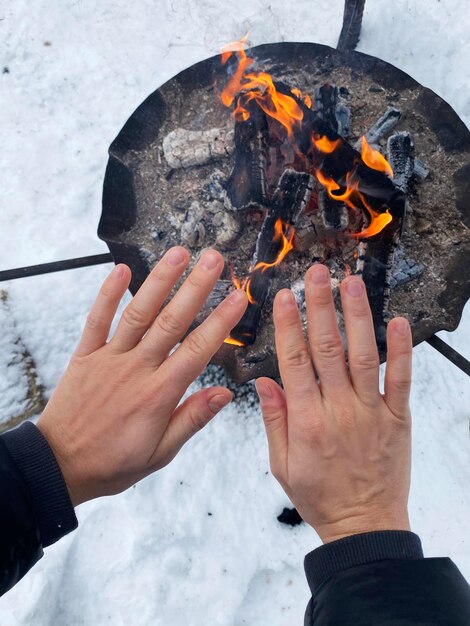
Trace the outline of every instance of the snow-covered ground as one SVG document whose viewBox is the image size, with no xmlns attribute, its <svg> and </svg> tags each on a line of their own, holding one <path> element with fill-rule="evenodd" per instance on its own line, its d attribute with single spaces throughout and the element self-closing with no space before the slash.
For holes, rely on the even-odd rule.
<svg viewBox="0 0 470 626">
<path fill-rule="evenodd" d="M 343 0 L 239 0 L 230 4 L 214 0 L 113 0 L 62 0 L 56 2 L 11 0 L 0 6 L 0 185 L 1 192 L 0 269 L 107 251 L 96 235 L 107 148 L 131 112 L 154 89 L 183 68 L 219 51 L 222 45 L 249 31 L 253 44 L 285 40 L 316 41 L 335 46 L 341 23 Z M 225 626 L 301 624 L 308 593 L 302 570 L 303 554 L 319 544 L 314 532 L 305 526 L 293 530 L 278 523 L 275 516 L 289 503 L 269 473 L 265 438 L 258 409 L 241 405 L 229 407 L 166 468 L 120 496 L 88 503 L 77 510 L 81 528 L 54 546 L 17 587 L 0 600 L 1 626 L 201 625 Z M 410 508 L 413 528 L 421 535 L 427 555 L 450 555 L 470 579 L 470 497 L 469 380 L 428 345 L 415 349 L 412 407 L 414 418 L 414 465 Z M 470 17 L 466 0 L 377 0 L 367 3 L 359 49 L 393 63 L 445 98 L 469 125 L 470 121 Z M 0 408 L 21 407 L 25 385 L 18 368 L 5 366 L 17 357 L 16 337 L 20 336 L 35 360 L 46 391 L 51 392 L 77 340 L 85 315 L 108 268 L 102 266 L 4 284 L 9 293 L 8 310 L 0 306 Z M 458 331 L 442 337 L 470 358 L 470 309 L 468 305 Z"/>
</svg>

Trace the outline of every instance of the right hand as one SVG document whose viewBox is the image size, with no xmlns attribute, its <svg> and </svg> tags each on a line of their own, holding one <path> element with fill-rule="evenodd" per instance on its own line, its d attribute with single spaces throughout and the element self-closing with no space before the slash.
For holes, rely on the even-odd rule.
<svg viewBox="0 0 470 626">
<path fill-rule="evenodd" d="M 276 346 L 283 389 L 269 378 L 260 378 L 256 382 L 268 438 L 271 469 L 304 520 L 315 528 L 324 543 L 354 534 L 379 530 L 410 530 L 407 508 L 410 479 L 411 455 L 411 417 L 408 403 L 410 390 L 412 341 L 410 328 L 406 318 L 396 318 L 389 323 L 387 331 L 388 353 L 384 396 L 379 391 L 379 362 L 371 314 L 363 281 L 359 277 L 349 276 L 340 286 L 348 345 L 349 373 L 347 369 L 333 301 L 328 268 L 316 264 L 308 272 L 306 278 L 306 299 L 310 353 L 304 340 L 299 313 L 293 294 L 288 290 L 281 290 L 275 298 L 274 311 Z"/>
</svg>

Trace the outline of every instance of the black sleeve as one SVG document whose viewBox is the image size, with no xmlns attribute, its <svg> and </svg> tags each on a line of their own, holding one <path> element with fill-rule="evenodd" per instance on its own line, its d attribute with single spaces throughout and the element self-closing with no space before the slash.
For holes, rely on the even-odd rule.
<svg viewBox="0 0 470 626">
<path fill-rule="evenodd" d="M 78 525 L 74 510 L 62 474 L 50 447 L 38 428 L 29 421 L 19 427 L 2 435 L 0 439 L 0 595 L 6 592 L 21 579 L 24 575 L 43 555 L 43 548 L 55 542 Z"/>
<path fill-rule="evenodd" d="M 305 569 L 312 595 L 305 616 L 305 626 L 470 626 L 470 587 L 452 561 L 447 558 L 424 558 L 419 537 L 412 533 L 403 531 L 384 531 L 355 535 L 321 546 L 305 557 Z"/>
</svg>

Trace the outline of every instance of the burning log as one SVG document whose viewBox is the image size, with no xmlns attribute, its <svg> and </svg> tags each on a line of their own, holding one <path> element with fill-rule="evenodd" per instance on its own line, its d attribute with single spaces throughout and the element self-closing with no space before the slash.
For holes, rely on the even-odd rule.
<svg viewBox="0 0 470 626">
<path fill-rule="evenodd" d="M 269 142 L 268 124 L 264 112 L 256 105 L 251 105 L 249 119 L 236 122 L 234 135 L 235 149 L 235 162 L 234 167 L 226 185 L 226 204 L 228 209 L 235 210 L 244 210 L 257 205 L 266 206 L 267 195 L 266 180 L 266 174 L 267 154 Z"/>
<path fill-rule="evenodd" d="M 264 304 L 271 288 L 271 279 L 274 275 L 276 267 L 293 247 L 294 226 L 308 203 L 314 187 L 314 180 L 311 175 L 286 168 L 279 181 L 271 202 L 271 206 L 262 225 L 258 238 L 253 264 L 253 269 L 243 286 L 248 294 L 249 304 L 243 318 L 233 330 L 230 337 L 232 343 L 240 345 L 251 345 L 256 339 L 256 334 Z"/>
<path fill-rule="evenodd" d="M 195 131 L 179 128 L 167 134 L 162 143 L 164 156 L 170 167 L 175 169 L 182 168 L 187 168 L 198 165 L 202 165 L 210 161 L 230 156 L 234 149 L 234 133 L 233 129 L 225 128 L 214 128 L 204 131 Z"/>
<path fill-rule="evenodd" d="M 394 175 L 393 179 L 396 186 L 404 192 L 406 192 L 409 180 L 413 174 L 415 166 L 414 149 L 414 144 L 408 132 L 399 132 L 389 137 L 387 144 L 387 157 L 393 171 Z"/>
<path fill-rule="evenodd" d="M 344 138 L 345 125 L 348 131 L 349 121 L 346 116 L 349 109 L 343 105 L 345 107 L 338 110 L 338 90 L 335 85 L 325 84 L 315 90 L 315 110 L 318 117 L 326 124 L 330 127 L 332 131 L 339 134 L 340 125 L 338 119 L 338 112 L 341 111 L 341 134 Z M 346 207 L 343 204 L 331 199 L 328 195 L 325 187 L 320 187 L 318 194 L 318 202 L 321 212 L 324 224 L 326 229 L 340 231 L 345 229 L 348 223 L 348 215 Z"/>
</svg>

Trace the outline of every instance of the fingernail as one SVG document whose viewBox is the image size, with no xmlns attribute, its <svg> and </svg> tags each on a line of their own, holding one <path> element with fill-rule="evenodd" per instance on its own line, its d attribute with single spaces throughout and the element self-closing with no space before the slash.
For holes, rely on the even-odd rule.
<svg viewBox="0 0 470 626">
<path fill-rule="evenodd" d="M 346 290 L 349 295 L 353 297 L 357 297 L 361 295 L 363 291 L 363 285 L 361 279 L 353 279 L 349 281 L 348 281 L 346 285 Z"/>
<path fill-rule="evenodd" d="M 233 303 L 237 303 L 242 301 L 246 299 L 246 296 L 244 291 L 240 289 L 236 289 L 230 293 L 227 299 L 228 300 Z"/>
<path fill-rule="evenodd" d="M 216 252 L 212 251 L 207 251 L 203 256 L 201 262 L 201 266 L 206 269 L 211 270 L 215 268 L 219 264 L 220 256 Z"/>
<path fill-rule="evenodd" d="M 322 265 L 315 265 L 309 272 L 309 277 L 314 285 L 320 286 L 324 286 L 328 285 L 330 281 L 330 277 L 328 269 Z"/>
<path fill-rule="evenodd" d="M 209 408 L 211 412 L 216 413 L 220 411 L 223 407 L 230 403 L 233 397 L 227 397 L 227 395 L 218 394 L 209 399 L 208 404 Z"/>
<path fill-rule="evenodd" d="M 169 265 L 174 266 L 180 265 L 187 257 L 186 253 L 185 253 L 184 249 L 180 248 L 173 248 L 168 251 L 166 259 Z"/>
<path fill-rule="evenodd" d="M 255 385 L 261 404 L 269 401 L 273 396 L 272 391 L 269 385 L 263 382 L 256 381 Z"/>
<path fill-rule="evenodd" d="M 124 276 L 125 270 L 125 266 L 123 265 L 117 265 L 113 270 L 112 272 L 113 278 L 120 279 Z"/>
<path fill-rule="evenodd" d="M 281 291 L 278 296 L 279 303 L 283 306 L 288 307 L 292 306 L 296 303 L 295 302 L 293 294 L 290 290 L 286 289 L 282 291 Z"/>
<path fill-rule="evenodd" d="M 408 321 L 404 319 L 401 319 L 396 321 L 394 325 L 394 332 L 401 336 L 405 336 L 408 332 L 409 326 Z"/>
</svg>

